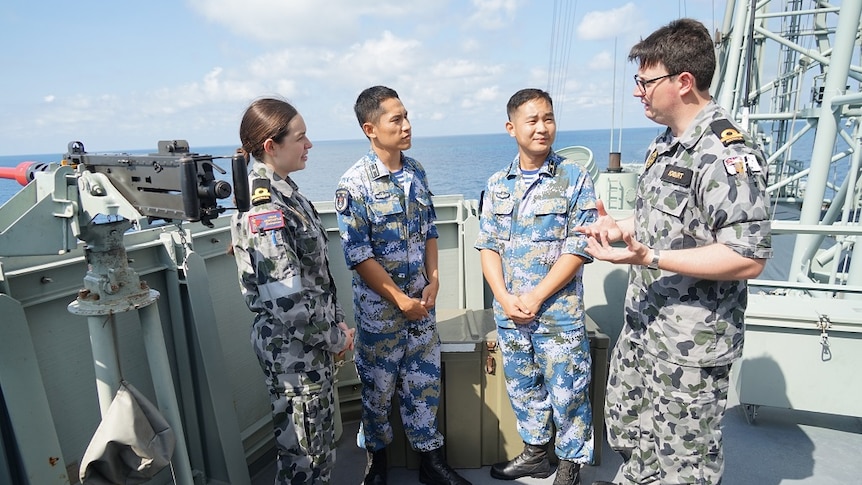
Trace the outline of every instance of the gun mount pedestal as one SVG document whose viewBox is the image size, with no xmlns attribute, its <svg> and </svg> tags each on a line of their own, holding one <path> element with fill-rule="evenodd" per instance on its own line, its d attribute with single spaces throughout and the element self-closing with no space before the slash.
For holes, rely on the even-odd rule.
<svg viewBox="0 0 862 485">
<path fill-rule="evenodd" d="M 132 226 L 126 218 L 117 221 L 97 224 L 92 223 L 82 228 L 80 237 L 87 243 L 84 249 L 89 270 L 84 278 L 84 288 L 80 291 L 77 299 L 67 306 L 70 313 L 87 317 L 89 328 L 101 414 L 105 416 L 122 379 L 117 350 L 113 314 L 138 309 L 147 357 L 159 408 L 174 431 L 176 445 L 172 460 L 177 485 L 194 485 L 186 442 L 157 304 L 159 293 L 140 280 L 136 272 L 129 266 L 123 242 L 123 233 Z"/>
</svg>

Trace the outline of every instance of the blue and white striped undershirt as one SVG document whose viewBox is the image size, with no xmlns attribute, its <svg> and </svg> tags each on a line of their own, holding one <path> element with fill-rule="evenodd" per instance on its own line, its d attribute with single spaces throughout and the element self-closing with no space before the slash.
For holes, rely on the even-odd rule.
<svg viewBox="0 0 862 485">
<path fill-rule="evenodd" d="M 522 176 L 521 181 L 528 186 L 532 184 L 538 177 L 539 169 L 531 170 L 526 170 L 522 168 L 519 168 Z"/>
</svg>

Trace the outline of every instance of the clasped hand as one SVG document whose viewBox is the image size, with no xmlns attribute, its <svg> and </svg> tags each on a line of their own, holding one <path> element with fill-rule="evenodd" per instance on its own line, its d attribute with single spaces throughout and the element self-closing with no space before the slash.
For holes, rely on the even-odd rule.
<svg viewBox="0 0 862 485">
<path fill-rule="evenodd" d="M 535 320 L 538 311 L 541 303 L 534 298 L 531 293 L 526 293 L 521 295 L 508 294 L 507 296 L 499 301 L 507 317 L 517 324 L 522 325 L 528 324 Z"/>
<path fill-rule="evenodd" d="M 338 327 L 344 332 L 347 337 L 345 347 L 336 355 L 340 358 L 344 357 L 347 351 L 354 349 L 354 341 L 356 329 L 354 328 L 350 328 L 343 322 L 339 322 Z"/>
</svg>

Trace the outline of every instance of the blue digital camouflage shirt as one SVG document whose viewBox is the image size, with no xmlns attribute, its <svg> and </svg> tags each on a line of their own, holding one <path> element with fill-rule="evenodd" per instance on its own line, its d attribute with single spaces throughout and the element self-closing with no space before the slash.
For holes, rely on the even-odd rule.
<svg viewBox="0 0 862 485">
<path fill-rule="evenodd" d="M 495 251 L 501 256 L 504 281 L 508 292 L 517 295 L 529 292 L 542 281 L 562 254 L 571 254 L 583 257 L 589 263 L 593 259 L 586 251 L 586 237 L 573 228 L 593 223 L 597 216 L 595 193 L 592 180 L 577 162 L 563 158 L 551 151 L 538 173 L 538 178 L 528 187 L 522 180 L 517 156 L 508 167 L 490 176 L 483 196 L 479 235 L 475 247 Z M 582 266 L 568 284 L 544 302 L 537 315 L 536 333 L 553 333 L 571 330 L 583 326 L 584 319 Z M 516 324 L 505 315 L 496 299 L 494 305 L 497 325 L 502 328 L 516 328 Z"/>
<path fill-rule="evenodd" d="M 638 185 L 634 223 L 636 240 L 658 250 L 686 249 L 720 242 L 747 258 L 768 258 L 772 256 L 770 230 L 769 204 L 766 192 L 766 161 L 761 151 L 750 137 L 715 102 L 711 102 L 697 116 L 682 136 L 674 139 L 670 130 L 656 138 L 647 151 L 645 168 Z M 657 357 L 680 365 L 708 367 L 728 364 L 741 355 L 743 342 L 743 318 L 747 303 L 747 284 L 745 280 L 713 281 L 635 265 L 630 270 L 623 333 Z"/>
<path fill-rule="evenodd" d="M 292 179 L 282 179 L 263 163 L 255 161 L 250 170 L 249 185 L 252 189 L 252 208 L 247 212 L 233 214 L 231 224 L 231 236 L 242 292 L 249 309 L 256 313 L 251 338 L 253 346 L 268 377 L 273 380 L 280 374 L 306 372 L 331 366 L 334 354 L 339 352 L 346 346 L 346 336 L 336 325 L 344 320 L 344 314 L 336 299 L 336 287 L 329 271 L 326 232 L 314 207 L 298 190 Z"/>
<path fill-rule="evenodd" d="M 361 262 L 373 258 L 384 268 L 399 288 L 410 297 L 419 298 L 428 283 L 425 265 L 426 240 L 439 237 L 434 222 L 436 217 L 425 171 L 417 161 L 402 154 L 403 172 L 403 185 L 392 178 L 389 171 L 372 149 L 367 154 L 346 171 L 339 183 L 336 193 L 335 204 L 344 254 L 348 267 L 352 269 Z M 388 333 L 401 329 L 407 319 L 396 306 L 372 290 L 355 270 L 353 276 L 354 305 L 357 321 L 363 330 L 374 333 Z M 432 326 L 434 319 L 429 317 L 428 324 Z"/>
</svg>

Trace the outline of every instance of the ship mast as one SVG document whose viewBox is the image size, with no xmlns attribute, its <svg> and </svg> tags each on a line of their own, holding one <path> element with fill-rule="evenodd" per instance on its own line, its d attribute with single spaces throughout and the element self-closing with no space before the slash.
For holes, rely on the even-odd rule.
<svg viewBox="0 0 862 485">
<path fill-rule="evenodd" d="M 798 203 L 799 216 L 793 232 L 798 232 L 787 276 L 790 282 L 809 284 L 824 283 L 862 284 L 862 272 L 847 267 L 848 255 L 857 252 L 853 243 L 859 231 L 854 226 L 859 207 L 857 192 L 860 145 L 859 129 L 862 101 L 859 91 L 862 69 L 852 63 L 854 50 L 859 39 L 862 1 L 844 2 L 838 7 L 821 0 L 806 2 L 801 0 L 767 1 L 738 0 L 728 2 L 724 24 L 716 36 L 720 66 L 714 98 L 746 125 L 767 152 L 769 167 L 768 192 L 777 212 L 781 204 Z M 822 245 L 838 242 L 833 248 L 824 251 Z M 851 260 L 862 265 L 861 247 L 859 257 Z M 829 210 L 823 215 L 824 204 L 830 204 Z M 838 170 L 838 166 L 850 166 L 845 171 Z M 803 165 L 810 152 L 810 163 Z"/>
</svg>

